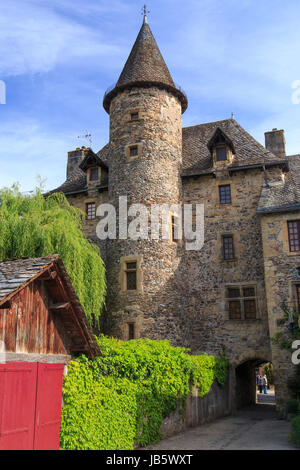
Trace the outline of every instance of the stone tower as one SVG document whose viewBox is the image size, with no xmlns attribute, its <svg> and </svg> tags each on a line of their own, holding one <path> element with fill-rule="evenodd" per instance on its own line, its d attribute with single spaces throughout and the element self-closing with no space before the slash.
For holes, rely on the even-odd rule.
<svg viewBox="0 0 300 470">
<path fill-rule="evenodd" d="M 123 70 L 115 86 L 105 94 L 103 106 L 110 116 L 109 191 L 108 200 L 116 207 L 118 216 L 119 197 L 128 196 L 128 207 L 133 204 L 144 204 L 149 210 L 155 204 L 180 204 L 182 200 L 182 188 L 180 174 L 182 159 L 182 124 L 181 115 L 187 107 L 187 100 L 184 94 L 174 83 L 150 29 L 145 15 L 142 26 Z M 108 332 L 124 339 L 146 336 L 150 338 L 168 338 L 175 344 L 182 344 L 182 323 L 180 317 L 180 275 L 179 270 L 182 246 L 180 242 L 173 241 L 172 232 L 172 223 L 174 219 L 170 211 L 170 236 L 168 240 L 153 240 L 149 232 L 149 239 L 119 239 L 107 241 L 107 328 Z"/>
</svg>

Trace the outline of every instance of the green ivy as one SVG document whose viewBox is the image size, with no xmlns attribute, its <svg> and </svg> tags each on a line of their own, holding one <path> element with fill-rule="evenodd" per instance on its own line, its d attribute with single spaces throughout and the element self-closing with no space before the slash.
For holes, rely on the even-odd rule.
<svg viewBox="0 0 300 470">
<path fill-rule="evenodd" d="M 104 265 L 100 256 L 99 249 L 85 238 L 81 229 L 84 215 L 80 210 L 70 205 L 64 195 L 59 193 L 44 198 L 39 189 L 33 196 L 27 196 L 20 193 L 17 185 L 10 189 L 0 189 L 0 260 L 24 257 L 40 257 L 58 253 L 62 259 L 69 274 L 77 294 L 82 304 L 88 319 L 92 323 L 93 318 L 99 325 L 100 312 L 104 301 L 106 288 Z"/>
<path fill-rule="evenodd" d="M 62 415 L 62 448 L 67 449 L 132 449 L 135 443 L 139 446 L 146 446 L 161 440 L 160 430 L 163 418 L 169 416 L 177 407 L 179 403 L 185 404 L 192 383 L 198 387 L 201 398 L 207 394 L 215 380 L 223 387 L 227 379 L 228 363 L 223 352 L 218 358 L 206 355 L 193 357 L 186 348 L 172 347 L 168 341 L 158 341 L 146 339 L 133 340 L 125 342 L 101 335 L 98 340 L 102 355 L 92 360 L 82 356 L 71 363 L 64 385 L 64 405 Z"/>
<path fill-rule="evenodd" d="M 277 326 L 281 328 L 274 336 L 272 339 L 272 343 L 278 345 L 282 349 L 286 349 L 292 352 L 292 344 L 295 340 L 300 339 L 299 314 L 295 309 L 292 309 L 288 306 L 287 299 L 285 299 L 281 302 L 280 307 L 283 313 L 283 317 L 277 320 Z M 292 332 L 289 328 L 289 321 L 290 317 L 293 317 L 294 327 Z"/>
</svg>

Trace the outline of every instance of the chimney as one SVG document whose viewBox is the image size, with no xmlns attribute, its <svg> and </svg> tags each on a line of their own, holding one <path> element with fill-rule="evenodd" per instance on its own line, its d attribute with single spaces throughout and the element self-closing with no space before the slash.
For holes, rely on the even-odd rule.
<svg viewBox="0 0 300 470">
<path fill-rule="evenodd" d="M 80 164 L 83 160 L 88 150 L 88 149 L 84 146 L 80 148 L 76 148 L 76 150 L 70 151 L 68 152 L 67 171 L 67 178 L 72 174 L 74 170 L 78 169 L 78 168 Z"/>
<path fill-rule="evenodd" d="M 275 128 L 271 131 L 267 132 L 265 132 L 265 145 L 266 149 L 273 153 L 275 155 L 280 158 L 284 158 L 286 155 L 284 130 L 277 130 L 277 128 Z"/>
</svg>

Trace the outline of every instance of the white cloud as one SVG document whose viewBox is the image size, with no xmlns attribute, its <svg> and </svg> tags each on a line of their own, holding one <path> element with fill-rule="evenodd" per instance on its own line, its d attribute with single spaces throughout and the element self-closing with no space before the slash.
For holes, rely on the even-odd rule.
<svg viewBox="0 0 300 470">
<path fill-rule="evenodd" d="M 59 63 L 64 63 L 81 58 L 97 57 L 99 61 L 104 57 L 117 55 L 119 51 L 118 46 L 106 42 L 101 31 L 93 29 L 76 20 L 58 13 L 53 8 L 52 2 L 35 2 L 20 0 L 9 0 L 1 10 L 0 23 L 0 74 L 1 78 L 11 75 L 42 72 L 47 72 Z"/>
</svg>

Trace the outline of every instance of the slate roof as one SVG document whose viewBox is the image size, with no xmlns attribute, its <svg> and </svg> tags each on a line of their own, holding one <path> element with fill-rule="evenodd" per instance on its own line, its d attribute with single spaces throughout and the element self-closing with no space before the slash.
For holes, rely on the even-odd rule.
<svg viewBox="0 0 300 470">
<path fill-rule="evenodd" d="M 210 141 L 217 129 L 221 129 L 232 142 L 235 152 L 234 160 L 227 168 L 233 169 L 262 164 L 286 163 L 285 159 L 280 159 L 273 154 L 258 142 L 244 129 L 233 119 L 212 122 L 189 127 L 183 128 L 183 176 L 207 174 L 214 171 L 212 157 L 208 147 Z"/>
<path fill-rule="evenodd" d="M 64 310 L 62 309 L 60 313 L 61 318 L 75 346 L 76 345 L 84 346 L 85 350 L 93 357 L 100 354 L 99 346 L 89 326 L 82 306 L 79 300 L 69 276 L 61 259 L 56 254 L 51 256 L 36 258 L 23 258 L 4 261 L 0 263 L 0 305 L 4 304 L 26 285 L 36 279 L 51 267 L 58 271 L 60 276 L 63 281 L 65 289 L 71 301 L 72 315 L 69 309 Z"/>
<path fill-rule="evenodd" d="M 257 211 L 259 213 L 269 213 L 287 211 L 300 210 L 300 155 L 295 155 L 287 157 L 289 164 L 290 171 L 285 174 L 284 181 L 276 183 L 268 183 L 263 186 L 261 195 Z"/>
<path fill-rule="evenodd" d="M 87 181 L 87 177 L 85 172 L 80 168 L 78 168 L 71 173 L 63 184 L 56 188 L 48 192 L 44 195 L 46 196 L 50 195 L 56 192 L 61 192 L 68 195 L 80 193 L 88 190 Z M 93 154 L 98 158 L 100 166 L 107 168 L 107 163 L 109 149 L 109 145 L 107 143 L 97 154 Z M 96 187 L 99 189 L 103 189 L 107 188 L 107 182 L 105 182 Z M 88 153 L 80 166 L 82 165 L 85 160 L 89 157 Z"/>
<path fill-rule="evenodd" d="M 244 129 L 233 119 L 219 121 L 188 127 L 182 129 L 182 149 L 183 155 L 182 176 L 187 177 L 195 175 L 213 174 L 215 170 L 213 164 L 211 153 L 208 146 L 217 129 L 220 129 L 232 142 L 235 153 L 234 160 L 228 167 L 232 172 L 246 167 L 247 168 L 265 165 L 266 167 L 274 165 L 281 165 L 287 169 L 288 163 L 288 159 L 280 159 L 273 154 L 258 142 Z M 73 172 L 61 186 L 50 192 L 48 194 L 55 192 L 63 192 L 68 195 L 87 190 L 86 175 L 80 168 Z M 97 153 L 103 163 L 108 166 L 109 143 Z M 107 182 L 98 188 L 107 188 Z"/>
<path fill-rule="evenodd" d="M 51 257 L 33 258 L 32 259 L 26 258 L 5 261 L 0 263 L 0 301 L 2 300 L 32 279 L 37 275 L 46 267 L 59 257 L 55 255 Z"/>
<path fill-rule="evenodd" d="M 109 112 L 110 103 L 113 97 L 120 91 L 129 87 L 136 86 L 158 86 L 167 89 L 175 94 L 180 100 L 182 104 L 182 113 L 187 109 L 187 99 L 185 94 L 175 85 L 168 69 L 149 26 L 145 19 L 128 58 L 118 80 L 113 89 L 108 91 L 104 96 L 103 105 L 106 111 Z"/>
</svg>

